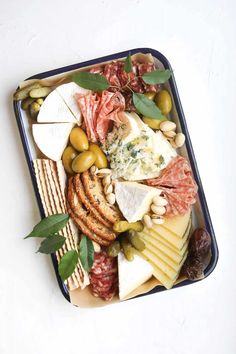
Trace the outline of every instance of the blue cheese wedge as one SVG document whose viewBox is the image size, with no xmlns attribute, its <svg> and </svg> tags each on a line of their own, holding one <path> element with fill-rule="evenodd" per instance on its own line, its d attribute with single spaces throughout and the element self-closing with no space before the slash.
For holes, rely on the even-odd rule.
<svg viewBox="0 0 236 354">
<path fill-rule="evenodd" d="M 118 265 L 119 287 L 119 297 L 121 300 L 126 297 L 133 291 L 152 277 L 153 272 L 153 268 L 150 263 L 145 260 L 141 257 L 135 254 L 132 262 L 128 262 L 121 251 L 118 256 Z"/>
<path fill-rule="evenodd" d="M 145 214 L 149 211 L 152 201 L 154 197 L 160 194 L 160 192 L 158 189 L 151 187 L 135 182 L 116 182 L 115 186 L 115 190 L 116 200 L 118 204 L 120 210 L 125 218 L 130 222 L 135 222 L 142 219 Z"/>
<path fill-rule="evenodd" d="M 158 177 L 162 169 L 164 169 L 177 154 L 175 149 L 171 145 L 165 137 L 160 131 L 156 133 L 143 122 L 139 116 L 135 113 L 122 112 L 119 116 L 120 121 L 124 122 L 119 127 L 115 127 L 112 132 L 108 134 L 107 140 L 103 150 L 108 154 L 114 178 L 122 177 L 126 180 L 130 180 L 135 181 Z"/>
<path fill-rule="evenodd" d="M 46 156 L 54 161 L 57 161 L 61 159 L 62 154 L 64 150 L 67 145 L 70 132 L 74 125 L 73 123 L 56 123 L 52 124 L 33 124 L 32 129 L 34 140 L 36 144 L 42 153 Z"/>
</svg>

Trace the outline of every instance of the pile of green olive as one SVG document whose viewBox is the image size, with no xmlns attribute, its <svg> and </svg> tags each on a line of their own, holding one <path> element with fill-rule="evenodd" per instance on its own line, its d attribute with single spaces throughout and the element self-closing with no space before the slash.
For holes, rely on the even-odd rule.
<svg viewBox="0 0 236 354">
<path fill-rule="evenodd" d="M 141 252 L 145 249 L 145 244 L 141 239 L 136 233 L 135 231 L 131 230 L 128 231 L 120 235 L 119 235 L 118 239 L 114 241 L 108 246 L 107 251 L 108 255 L 112 257 L 117 257 L 120 251 L 122 250 L 126 259 L 129 261 L 133 261 L 135 252 L 135 249 Z"/>
<path fill-rule="evenodd" d="M 154 119 L 147 117 L 143 117 L 143 120 L 150 128 L 155 129 L 159 129 L 160 123 L 163 121 L 168 120 L 167 115 L 171 112 L 172 106 L 172 100 L 170 95 L 168 91 L 164 89 L 156 93 L 154 92 L 149 92 L 145 93 L 145 96 L 151 100 L 153 100 L 158 108 L 159 108 L 164 118 L 160 119 Z"/>
<path fill-rule="evenodd" d="M 66 147 L 63 153 L 62 157 L 62 161 L 65 169 L 67 173 L 71 174 L 76 173 L 81 173 L 88 170 L 93 164 L 98 168 L 107 168 L 107 159 L 105 155 L 101 149 L 97 144 L 93 143 L 89 144 L 87 136 L 83 129 L 79 127 L 74 127 L 71 131 L 69 139 L 70 145 Z"/>
</svg>

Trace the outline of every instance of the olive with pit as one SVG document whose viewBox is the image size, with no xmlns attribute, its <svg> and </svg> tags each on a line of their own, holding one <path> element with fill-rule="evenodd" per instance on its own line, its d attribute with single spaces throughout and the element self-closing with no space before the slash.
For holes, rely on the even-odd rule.
<svg viewBox="0 0 236 354">
<path fill-rule="evenodd" d="M 162 121 L 166 121 L 167 119 L 167 118 L 163 116 L 163 118 L 159 119 L 154 119 L 147 117 L 143 117 L 143 119 L 144 123 L 148 125 L 150 128 L 155 129 L 159 129 L 160 125 Z"/>
<path fill-rule="evenodd" d="M 101 149 L 97 144 L 92 143 L 92 144 L 89 145 L 89 151 L 91 151 L 95 153 L 96 157 L 95 166 L 100 169 L 108 167 L 107 166 L 107 159 L 105 155 Z"/>
<path fill-rule="evenodd" d="M 70 134 L 70 142 L 73 147 L 78 151 L 82 152 L 88 150 L 89 146 L 88 139 L 84 131 L 79 127 L 74 127 L 76 128 L 73 128 Z"/>
<path fill-rule="evenodd" d="M 94 164 L 96 159 L 96 155 L 91 151 L 85 151 L 81 153 L 76 157 L 75 158 L 72 163 L 72 170 L 76 173 L 81 173 L 86 171 Z"/>
<path fill-rule="evenodd" d="M 72 169 L 72 162 L 77 155 L 77 151 L 71 146 L 68 146 L 64 151 L 62 157 L 62 159 L 63 165 L 67 173 L 72 174 L 75 172 Z"/>
<path fill-rule="evenodd" d="M 166 90 L 161 90 L 156 94 L 155 101 L 156 104 L 161 111 L 163 115 L 169 114 L 172 108 L 172 100 L 170 95 L 168 91 Z"/>
</svg>

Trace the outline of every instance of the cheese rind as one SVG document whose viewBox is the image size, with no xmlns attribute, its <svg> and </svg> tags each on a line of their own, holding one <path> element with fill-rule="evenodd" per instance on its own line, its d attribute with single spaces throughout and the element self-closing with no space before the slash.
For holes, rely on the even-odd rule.
<svg viewBox="0 0 236 354">
<path fill-rule="evenodd" d="M 115 190 L 116 200 L 121 211 L 124 217 L 130 222 L 134 222 L 142 219 L 145 214 L 149 211 L 152 201 L 155 196 L 159 195 L 159 190 L 155 188 L 151 187 L 135 182 L 116 182 L 115 186 Z"/>
<path fill-rule="evenodd" d="M 141 257 L 135 254 L 133 261 L 127 261 L 122 252 L 118 253 L 118 264 L 119 286 L 119 298 L 122 300 L 127 296 L 134 290 L 151 278 L 153 273 L 153 268 L 150 263 L 145 260 Z"/>
</svg>

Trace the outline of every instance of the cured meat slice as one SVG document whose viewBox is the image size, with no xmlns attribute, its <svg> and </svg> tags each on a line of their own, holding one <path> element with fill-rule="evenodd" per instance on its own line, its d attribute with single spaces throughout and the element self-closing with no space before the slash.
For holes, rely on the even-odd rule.
<svg viewBox="0 0 236 354">
<path fill-rule="evenodd" d="M 99 297 L 107 301 L 111 300 L 118 292 L 118 275 L 117 258 L 113 258 L 107 255 L 106 252 L 103 251 L 99 253 L 95 253 L 93 266 L 90 272 L 90 284 L 91 290 L 94 296 Z"/>
<path fill-rule="evenodd" d="M 81 202 L 92 215 L 103 224 L 109 228 L 110 227 L 111 229 L 112 225 L 107 219 L 106 219 L 102 216 L 90 201 L 88 197 L 86 196 L 84 188 L 80 178 L 80 176 L 78 173 L 74 178 L 74 187 L 77 195 Z"/>
<path fill-rule="evenodd" d="M 101 182 L 96 175 L 92 175 L 87 171 L 82 173 L 82 181 L 86 194 L 91 202 L 101 215 L 112 223 L 114 223 L 122 219 L 122 216 L 117 207 L 114 206 L 109 204 L 106 200 L 103 190 Z"/>
<path fill-rule="evenodd" d="M 84 207 L 82 203 L 79 200 L 78 196 L 76 195 L 74 186 L 73 182 L 73 178 L 72 176 L 69 180 L 68 191 L 68 195 L 67 193 L 69 203 L 74 214 L 77 217 L 88 227 L 88 229 L 95 233 L 95 234 L 101 238 L 109 241 L 113 241 L 116 237 L 116 234 L 105 226 L 92 216 L 90 214 Z"/>
<path fill-rule="evenodd" d="M 166 216 L 172 216 L 185 213 L 189 210 L 190 206 L 196 202 L 196 197 L 198 189 L 197 185 L 193 177 L 192 173 L 191 168 L 187 159 L 181 156 L 178 156 L 174 158 L 162 172 L 160 176 L 154 179 L 150 179 L 145 182 L 150 186 L 157 187 L 162 190 L 162 193 L 168 201 L 168 205 L 166 207 Z"/>
<path fill-rule="evenodd" d="M 125 110 L 125 102 L 124 98 L 120 92 L 113 93 L 107 91 L 103 91 L 102 94 L 91 93 L 84 95 L 77 95 L 77 100 L 83 115 L 87 135 L 90 141 L 95 142 L 99 140 L 103 143 L 111 125 L 111 121 L 117 120 L 117 113 Z"/>
</svg>

